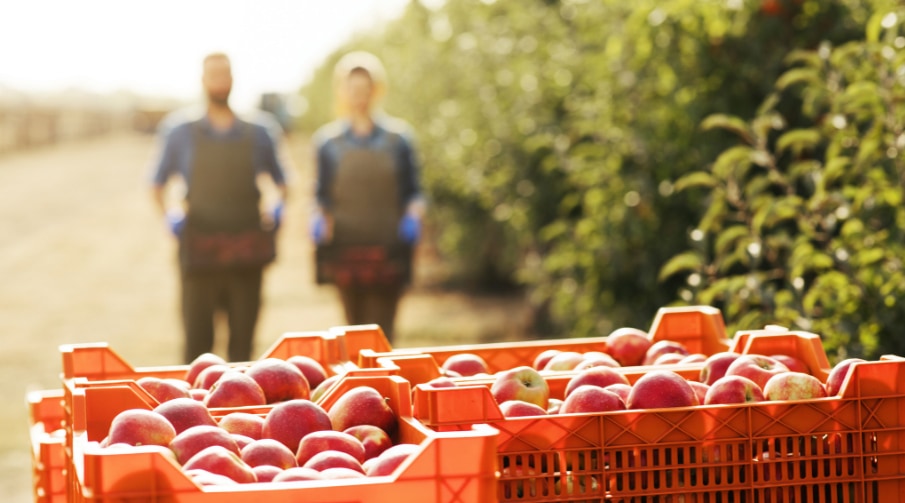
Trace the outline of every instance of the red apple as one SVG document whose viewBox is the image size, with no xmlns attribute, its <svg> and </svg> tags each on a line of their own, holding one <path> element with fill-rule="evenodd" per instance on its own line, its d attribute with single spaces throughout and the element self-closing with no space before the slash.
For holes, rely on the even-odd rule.
<svg viewBox="0 0 905 503">
<path fill-rule="evenodd" d="M 181 433 L 190 427 L 199 425 L 216 426 L 216 421 L 211 415 L 207 407 L 202 403 L 190 398 L 177 398 L 163 403 L 155 407 L 154 411 L 162 415 L 168 419 L 173 426 L 177 434 Z"/>
<path fill-rule="evenodd" d="M 684 344 L 675 341 L 663 340 L 655 342 L 648 348 L 643 361 L 643 365 L 653 365 L 660 356 L 664 354 L 674 353 L 683 356 L 688 356 L 690 353 Z"/>
<path fill-rule="evenodd" d="M 278 475 L 284 471 L 284 470 L 275 466 L 269 465 L 259 465 L 251 467 L 255 475 L 258 482 L 271 482 Z"/>
<path fill-rule="evenodd" d="M 581 371 L 572 377 L 568 382 L 564 392 L 566 399 L 573 390 L 582 385 L 592 385 L 600 387 L 604 387 L 611 384 L 620 383 L 628 385 L 629 381 L 622 373 L 610 367 L 602 366 L 598 367 L 593 367 Z"/>
<path fill-rule="evenodd" d="M 301 481 L 322 480 L 323 478 L 318 471 L 310 468 L 298 467 L 292 467 L 284 470 L 273 478 L 273 482 Z"/>
<path fill-rule="evenodd" d="M 697 363 L 701 363 L 705 362 L 708 357 L 706 355 L 699 353 L 688 354 L 677 363 L 682 364 Z"/>
<path fill-rule="evenodd" d="M 561 351 L 561 352 L 553 356 L 544 367 L 543 370 L 556 371 L 561 371 L 572 370 L 584 360 L 584 357 L 581 353 L 573 351 Z"/>
<path fill-rule="evenodd" d="M 640 365 L 643 361 L 646 353 L 652 343 L 646 332 L 635 328 L 627 327 L 623 327 L 615 330 L 607 336 L 607 352 L 622 366 L 633 366 Z"/>
<path fill-rule="evenodd" d="M 719 352 L 710 356 L 703 362 L 703 366 L 700 372 L 699 381 L 705 384 L 711 385 L 717 380 L 725 375 L 727 369 L 740 355 L 739 353 L 727 352 Z"/>
<path fill-rule="evenodd" d="M 479 374 L 489 373 L 487 364 L 481 356 L 471 353 L 459 353 L 450 356 L 442 363 L 441 370 L 450 370 L 456 372 L 464 377 Z"/>
<path fill-rule="evenodd" d="M 316 453 L 304 463 L 303 467 L 310 468 L 321 471 L 331 468 L 343 467 L 365 473 L 360 462 L 348 453 L 340 451 L 327 450 Z"/>
<path fill-rule="evenodd" d="M 314 431 L 331 430 L 330 418 L 320 406 L 308 400 L 302 399 L 295 399 L 276 404 L 265 417 L 262 433 L 262 438 L 271 438 L 279 441 L 294 453 L 298 448 L 300 440 L 306 435 Z"/>
<path fill-rule="evenodd" d="M 615 368 L 620 367 L 620 364 L 611 356 L 605 353 L 595 352 L 587 352 L 583 354 L 584 358 L 579 364 L 575 366 L 573 370 L 581 370 L 593 367 L 601 366 Z"/>
<path fill-rule="evenodd" d="M 798 400 L 820 398 L 827 397 L 826 388 L 818 378 L 805 373 L 788 371 L 775 375 L 769 379 L 763 389 L 765 399 L 771 401 Z"/>
<path fill-rule="evenodd" d="M 546 349 L 535 356 L 535 357 L 531 366 L 537 370 L 542 370 L 553 356 L 560 353 L 561 351 L 557 349 Z"/>
<path fill-rule="evenodd" d="M 631 385 L 620 383 L 616 383 L 605 386 L 604 389 L 611 391 L 617 394 L 623 401 L 627 403 L 628 397 L 631 391 Z"/>
<path fill-rule="evenodd" d="M 108 445 L 121 443 L 133 446 L 155 445 L 167 447 L 176 435 L 176 431 L 168 419 L 159 413 L 143 409 L 127 409 L 117 414 L 111 422 L 108 435 Z"/>
<path fill-rule="evenodd" d="M 265 438 L 264 439 L 254 440 L 240 450 L 240 458 L 247 464 L 252 467 L 263 465 L 270 465 L 285 469 L 297 466 L 295 454 L 279 441 L 273 439 Z"/>
<path fill-rule="evenodd" d="M 203 353 L 194 359 L 188 366 L 185 378 L 185 381 L 191 384 L 195 383 L 198 376 L 204 369 L 215 364 L 224 365 L 227 363 L 222 357 L 212 353 Z"/>
<path fill-rule="evenodd" d="M 457 385 L 455 381 L 449 377 L 443 375 L 430 380 L 425 384 L 433 388 L 445 388 L 456 387 Z"/>
<path fill-rule="evenodd" d="M 683 360 L 686 356 L 679 353 L 665 353 L 657 357 L 650 365 L 668 365 L 677 364 Z"/>
<path fill-rule="evenodd" d="M 806 364 L 800 359 L 793 356 L 782 354 L 778 354 L 772 355 L 770 357 L 784 364 L 789 370 L 794 372 L 809 373 L 809 370 Z"/>
<path fill-rule="evenodd" d="M 547 411 L 535 404 L 526 402 L 519 400 L 510 400 L 499 404 L 500 410 L 504 417 L 517 417 L 536 416 L 547 415 Z"/>
<path fill-rule="evenodd" d="M 542 408 L 546 409 L 550 393 L 548 385 L 538 371 L 528 366 L 521 366 L 497 373 L 491 388 L 491 393 L 498 404 L 510 400 L 520 400 L 535 404 Z"/>
<path fill-rule="evenodd" d="M 740 375 L 748 378 L 753 381 L 763 390 L 768 380 L 774 375 L 789 371 L 785 365 L 769 357 L 761 355 L 740 355 L 726 370 L 726 375 Z"/>
<path fill-rule="evenodd" d="M 267 404 L 270 404 L 293 399 L 308 399 L 310 391 L 309 384 L 304 374 L 296 365 L 277 358 L 266 358 L 254 362 L 244 374 L 256 382 L 263 391 Z"/>
<path fill-rule="evenodd" d="M 370 461 L 369 469 L 366 473 L 369 477 L 389 475 L 393 473 L 409 456 L 419 452 L 419 446 L 415 444 L 401 443 L 393 446 L 385 451 L 379 456 Z"/>
<path fill-rule="evenodd" d="M 258 415 L 245 412 L 231 412 L 222 417 L 219 421 L 219 426 L 227 431 L 231 433 L 243 435 L 255 440 L 262 438 L 262 434 L 264 419 Z"/>
<path fill-rule="evenodd" d="M 192 385 L 193 388 L 210 389 L 217 380 L 227 371 L 232 368 L 224 364 L 214 364 L 208 366 L 201 370 Z"/>
<path fill-rule="evenodd" d="M 327 373 L 324 367 L 315 359 L 305 355 L 291 355 L 286 361 L 291 364 L 295 365 L 302 373 L 305 377 L 308 383 L 310 389 L 314 389 L 327 378 Z"/>
<path fill-rule="evenodd" d="M 223 373 L 210 389 L 210 393 L 205 399 L 205 405 L 210 408 L 238 407 L 263 405 L 267 404 L 264 392 L 258 383 L 246 373 L 234 370 Z"/>
<path fill-rule="evenodd" d="M 227 449 L 238 455 L 239 451 L 238 445 L 232 435 L 224 430 L 216 426 L 198 425 L 200 426 L 193 426 L 176 435 L 169 444 L 170 448 L 176 456 L 177 461 L 181 464 L 185 464 L 189 459 L 199 452 L 208 447 L 218 445 Z"/>
<path fill-rule="evenodd" d="M 716 380 L 710 387 L 706 394 L 703 402 L 705 405 L 720 404 L 738 404 L 764 401 L 764 396 L 762 390 L 755 382 L 745 377 L 734 375 L 728 375 Z"/>
<path fill-rule="evenodd" d="M 850 372 L 852 364 L 856 363 L 865 362 L 866 360 L 859 358 L 849 358 L 841 361 L 834 365 L 829 374 L 826 383 L 826 389 L 828 396 L 837 396 L 842 389 L 842 385 Z"/>
<path fill-rule="evenodd" d="M 137 384 L 160 403 L 166 402 L 175 398 L 182 398 L 189 397 L 188 388 L 177 385 L 171 380 L 166 380 L 151 376 L 145 376 L 136 380 Z"/>
<path fill-rule="evenodd" d="M 249 444 L 256 440 L 244 435 L 239 434 L 235 433 L 230 433 L 231 437 L 236 441 L 237 446 L 240 450 Z"/>
<path fill-rule="evenodd" d="M 202 388 L 192 388 L 188 391 L 191 398 L 200 402 L 204 402 L 204 401 L 209 393 L 209 390 Z"/>
<path fill-rule="evenodd" d="M 186 475 L 190 477 L 193 482 L 201 486 L 232 486 L 240 484 L 229 477 L 212 473 L 206 470 L 194 468 L 196 469 L 183 470 Z"/>
<path fill-rule="evenodd" d="M 340 467 L 333 467 L 322 470 L 320 473 L 323 479 L 328 480 L 348 479 L 363 478 L 367 478 L 363 471 L 358 471 L 350 468 Z"/>
<path fill-rule="evenodd" d="M 302 438 L 295 456 L 298 465 L 303 466 L 313 457 L 319 452 L 328 451 L 339 451 L 350 455 L 360 463 L 364 462 L 365 458 L 365 449 L 363 443 L 358 439 L 350 434 L 339 431 L 326 430 L 311 433 Z"/>
<path fill-rule="evenodd" d="M 342 376 L 338 374 L 328 377 L 312 390 L 310 400 L 314 402 L 319 401 L 322 396 L 338 381 L 339 381 Z"/>
<path fill-rule="evenodd" d="M 364 456 L 365 460 L 375 457 L 393 445 L 391 439 L 387 433 L 377 426 L 369 425 L 357 425 L 345 429 L 344 432 L 358 439 L 362 444 L 364 448 Z"/>
<path fill-rule="evenodd" d="M 603 412 L 617 410 L 625 410 L 626 406 L 622 399 L 615 393 L 598 386 L 590 385 L 580 385 L 571 392 L 566 398 L 558 414 L 576 413 Z"/>
<path fill-rule="evenodd" d="M 654 370 L 644 374 L 633 384 L 626 406 L 630 409 L 643 409 L 681 407 L 691 406 L 695 405 L 697 400 L 694 391 L 685 379 L 675 372 L 664 370 Z"/>
<path fill-rule="evenodd" d="M 353 426 L 368 424 L 379 427 L 390 435 L 394 434 L 397 424 L 397 419 L 395 414 L 388 404 L 385 398 L 374 388 L 367 386 L 359 386 L 344 392 L 331 407 L 328 413 L 330 421 L 334 430 L 343 431 Z"/>
<path fill-rule="evenodd" d="M 710 386 L 706 384 L 697 381 L 689 380 L 688 379 L 688 383 L 692 388 L 695 394 L 696 400 L 697 405 L 703 404 L 708 390 Z"/>
<path fill-rule="evenodd" d="M 252 483 L 257 481 L 256 477 L 251 467 L 244 463 L 236 453 L 220 445 L 213 445 L 203 449 L 195 454 L 182 465 L 184 470 L 201 469 L 219 475 L 227 477 L 239 483 Z"/>
</svg>

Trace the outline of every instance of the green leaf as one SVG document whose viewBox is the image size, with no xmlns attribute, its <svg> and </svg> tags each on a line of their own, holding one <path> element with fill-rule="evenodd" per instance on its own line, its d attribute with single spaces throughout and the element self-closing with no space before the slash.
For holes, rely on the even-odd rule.
<svg viewBox="0 0 905 503">
<path fill-rule="evenodd" d="M 813 67 L 819 67 L 822 65 L 822 61 L 816 51 L 810 50 L 794 49 L 785 56 L 784 61 L 786 65 L 791 66 L 799 63 Z"/>
<path fill-rule="evenodd" d="M 763 224 L 773 226 L 784 220 L 794 220 L 804 214 L 805 210 L 802 199 L 796 196 L 791 196 L 778 199 L 772 208 Z"/>
<path fill-rule="evenodd" d="M 765 99 L 758 108 L 756 114 L 757 116 L 761 116 L 766 114 L 773 110 L 775 106 L 779 103 L 780 99 L 780 95 L 776 92 L 772 92 Z"/>
<path fill-rule="evenodd" d="M 783 134 L 777 141 L 776 147 L 779 152 L 784 152 L 790 148 L 798 156 L 804 149 L 813 149 L 820 143 L 821 137 L 819 132 L 814 129 L 796 129 Z"/>
<path fill-rule="evenodd" d="M 815 173 L 819 173 L 822 167 L 820 162 L 815 160 L 807 160 L 803 161 L 795 162 L 789 166 L 788 170 L 791 177 L 797 179 L 809 177 Z"/>
<path fill-rule="evenodd" d="M 705 118 L 701 123 L 701 127 L 704 131 L 719 128 L 734 132 L 744 140 L 750 142 L 751 134 L 747 123 L 740 118 L 734 116 L 723 114 L 714 114 Z"/>
<path fill-rule="evenodd" d="M 839 100 L 842 112 L 853 115 L 858 113 L 864 109 L 879 111 L 878 107 L 882 106 L 880 98 L 880 92 L 876 83 L 868 81 L 858 81 L 848 86 L 843 93 Z"/>
<path fill-rule="evenodd" d="M 714 247 L 716 253 L 721 255 L 726 253 L 729 249 L 734 246 L 737 241 L 742 238 L 750 236 L 750 231 L 745 225 L 732 225 L 718 234 Z"/>
<path fill-rule="evenodd" d="M 846 174 L 851 162 L 851 158 L 844 156 L 833 158 L 827 161 L 826 165 L 824 167 L 823 175 L 824 185 L 829 186 Z"/>
<path fill-rule="evenodd" d="M 861 237 L 865 230 L 865 226 L 862 220 L 858 218 L 848 218 L 842 226 L 840 233 L 843 238 L 851 239 L 851 237 L 860 241 Z"/>
<path fill-rule="evenodd" d="M 700 270 L 704 264 L 703 258 L 696 252 L 692 251 L 688 251 L 673 257 L 661 268 L 658 277 L 659 281 L 663 281 L 675 274 L 685 271 L 691 272 Z"/>
<path fill-rule="evenodd" d="M 746 145 L 738 145 L 728 149 L 721 153 L 714 163 L 713 168 L 714 174 L 721 179 L 726 179 L 733 175 L 738 178 L 742 178 L 751 164 L 752 148 Z"/>
<path fill-rule="evenodd" d="M 867 137 L 863 138 L 859 147 L 856 159 L 857 163 L 861 164 L 867 161 L 879 151 L 880 147 L 880 140 L 873 137 Z"/>
<path fill-rule="evenodd" d="M 784 90 L 793 85 L 801 83 L 810 84 L 821 84 L 821 77 L 819 71 L 813 68 L 794 68 L 784 73 L 777 79 L 776 86 L 779 90 Z"/>
<path fill-rule="evenodd" d="M 718 182 L 714 176 L 707 172 L 701 171 L 696 171 L 683 176 L 676 181 L 673 188 L 677 191 L 682 191 L 692 187 L 705 187 L 712 188 L 716 186 Z"/>
<path fill-rule="evenodd" d="M 863 267 L 873 265 L 883 260 L 886 252 L 880 248 L 869 248 L 871 249 L 866 249 L 859 252 L 853 257 L 853 262 Z"/>
<path fill-rule="evenodd" d="M 752 129 L 757 138 L 766 138 L 769 134 L 771 130 L 780 130 L 786 127 L 785 121 L 779 113 L 771 112 L 766 114 L 756 117 L 752 123 Z"/>
<path fill-rule="evenodd" d="M 881 11 L 872 15 L 868 21 L 866 29 L 866 39 L 868 42 L 875 43 L 879 41 L 879 37 L 882 26 L 882 20 L 889 12 Z"/>
<path fill-rule="evenodd" d="M 718 189 L 713 191 L 710 204 L 706 212 L 700 221 L 699 228 L 705 231 L 711 231 L 719 229 L 721 226 L 720 222 L 724 219 L 728 212 L 728 205 L 725 198 L 724 190 Z"/>
<path fill-rule="evenodd" d="M 720 273 L 724 274 L 730 271 L 735 265 L 739 264 L 746 265 L 749 260 L 749 256 L 745 249 L 736 249 L 730 254 L 724 257 L 720 260 L 718 269 Z"/>
</svg>

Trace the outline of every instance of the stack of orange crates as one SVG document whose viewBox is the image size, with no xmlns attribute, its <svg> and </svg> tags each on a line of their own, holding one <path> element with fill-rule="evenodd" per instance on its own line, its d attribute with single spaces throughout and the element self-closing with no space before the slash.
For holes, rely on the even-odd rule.
<svg viewBox="0 0 905 503">
<path fill-rule="evenodd" d="M 62 346 L 64 389 L 29 394 L 36 502 L 245 502 L 261 497 L 284 501 L 383 503 L 417 498 L 429 502 L 528 502 L 539 503 L 593 501 L 635 502 L 884 503 L 905 500 L 905 358 L 891 356 L 855 365 L 838 396 L 812 400 L 558 415 L 505 419 L 489 392 L 492 376 L 460 378 L 456 388 L 432 388 L 422 384 L 441 375 L 440 366 L 451 355 L 468 351 L 486 360 L 490 373 L 530 364 L 542 350 L 606 351 L 606 338 L 562 339 L 489 344 L 393 349 L 376 324 L 285 334 L 263 357 L 313 356 L 332 374 L 349 374 L 320 402 L 327 408 L 348 385 L 369 382 L 388 397 L 405 425 L 401 438 L 422 444 L 422 451 L 396 478 L 324 484 L 303 483 L 257 484 L 237 488 L 201 488 L 185 477 L 174 463 L 153 448 L 131 452 L 108 452 L 97 447 L 115 414 L 128 407 L 153 408 L 157 403 L 134 382 L 142 376 L 183 377 L 188 366 L 134 368 L 103 343 Z M 728 340 L 720 311 L 711 307 L 661 308 L 648 331 L 651 339 L 682 342 L 693 353 L 787 354 L 805 361 L 810 373 L 825 381 L 830 369 L 819 335 L 775 329 L 740 332 Z M 572 372 L 542 372 L 554 398 L 561 398 Z M 697 379 L 703 363 L 663 366 L 689 379 Z M 632 383 L 655 366 L 619 368 Z M 248 409 L 263 415 L 269 408 Z"/>
</svg>

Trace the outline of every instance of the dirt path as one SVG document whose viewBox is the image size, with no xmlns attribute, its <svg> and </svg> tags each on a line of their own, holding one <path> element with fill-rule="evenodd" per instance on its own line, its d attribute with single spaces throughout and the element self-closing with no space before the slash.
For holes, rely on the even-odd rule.
<svg viewBox="0 0 905 503">
<path fill-rule="evenodd" d="M 6 503 L 32 502 L 30 457 L 24 396 L 27 390 L 59 388 L 59 344 L 104 341 L 135 366 L 168 365 L 179 363 L 180 336 L 176 307 L 175 245 L 149 203 L 146 178 L 155 147 L 152 137 L 126 134 L 0 156 L 0 341 L 0 395 L 8 405 L 0 415 L 0 493 Z M 287 155 L 293 165 L 292 195 L 280 244 L 280 261 L 269 269 L 265 281 L 265 304 L 258 329 L 257 355 L 287 331 L 322 329 L 344 323 L 332 288 L 314 286 L 310 267 L 312 250 L 306 236 L 311 170 L 306 142 L 294 141 L 287 144 Z M 510 298 L 479 298 L 433 289 L 427 273 L 434 262 L 427 254 L 421 274 L 400 307 L 397 347 L 476 342 L 520 337 L 521 303 Z"/>
</svg>

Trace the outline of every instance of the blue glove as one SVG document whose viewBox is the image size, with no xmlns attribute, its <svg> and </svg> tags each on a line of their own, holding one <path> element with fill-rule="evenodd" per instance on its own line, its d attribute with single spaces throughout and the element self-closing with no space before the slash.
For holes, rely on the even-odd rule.
<svg viewBox="0 0 905 503">
<path fill-rule="evenodd" d="M 279 229 L 281 224 L 284 207 L 283 201 L 279 201 L 273 209 L 271 214 L 273 225 L 273 230 L 275 231 Z"/>
<path fill-rule="evenodd" d="M 182 211 L 170 210 L 166 212 L 166 218 L 168 226 L 172 234 L 176 237 L 180 237 L 185 226 L 186 220 L 185 214 Z"/>
<path fill-rule="evenodd" d="M 407 214 L 400 220 L 398 231 L 399 236 L 404 242 L 412 245 L 417 243 L 420 239 L 421 223 L 419 219 L 411 215 Z"/>
<path fill-rule="evenodd" d="M 311 226 L 311 237 L 315 244 L 322 244 L 326 238 L 327 228 L 327 224 L 324 216 L 319 214 L 313 220 Z"/>
</svg>

